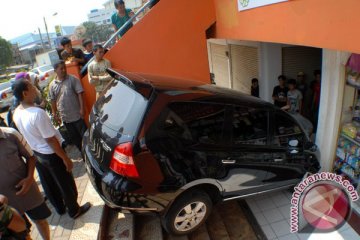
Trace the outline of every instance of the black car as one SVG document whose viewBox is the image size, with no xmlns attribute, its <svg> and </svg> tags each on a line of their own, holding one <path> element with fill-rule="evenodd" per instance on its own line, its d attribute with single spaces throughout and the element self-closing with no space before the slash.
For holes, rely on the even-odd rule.
<svg viewBox="0 0 360 240">
<path fill-rule="evenodd" d="M 90 115 L 90 127 L 83 138 L 83 154 L 91 182 L 108 206 L 125 211 L 145 213 L 154 212 L 161 216 L 163 227 L 169 232 L 176 234 L 187 234 L 201 225 L 211 212 L 212 205 L 220 201 L 225 201 L 292 187 L 300 181 L 306 173 L 314 173 L 319 170 L 318 151 L 300 125 L 293 117 L 271 104 L 254 97 L 234 91 L 195 81 L 138 74 L 124 73 L 109 69 L 109 73 L 115 78 L 107 87 L 95 104 Z"/>
</svg>

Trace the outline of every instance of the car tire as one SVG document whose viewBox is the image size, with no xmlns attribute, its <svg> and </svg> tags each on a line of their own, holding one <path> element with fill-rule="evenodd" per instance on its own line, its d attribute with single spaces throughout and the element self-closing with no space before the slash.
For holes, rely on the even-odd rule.
<svg viewBox="0 0 360 240">
<path fill-rule="evenodd" d="M 211 212 L 212 208 L 212 202 L 208 194 L 202 191 L 191 191 L 180 196 L 172 205 L 166 215 L 162 217 L 162 226 L 168 233 L 176 235 L 185 235 L 190 233 L 194 231 L 202 225 L 206 220 Z"/>
</svg>

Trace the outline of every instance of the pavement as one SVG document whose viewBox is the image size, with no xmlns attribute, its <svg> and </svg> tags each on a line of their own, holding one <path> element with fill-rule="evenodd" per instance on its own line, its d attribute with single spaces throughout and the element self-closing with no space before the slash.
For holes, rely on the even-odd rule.
<svg viewBox="0 0 360 240">
<path fill-rule="evenodd" d="M 104 203 L 92 186 L 87 175 L 83 160 L 82 159 L 80 153 L 75 146 L 68 146 L 66 149 L 67 155 L 73 160 L 74 164 L 73 173 L 78 191 L 78 201 L 81 205 L 89 201 L 92 205 L 89 211 L 77 219 L 75 220 L 71 218 L 66 214 L 60 216 L 56 212 L 52 205 L 47 200 L 47 204 L 52 211 L 52 215 L 48 218 L 51 234 L 51 239 L 56 240 L 85 240 L 96 240 L 99 230 Z M 40 240 L 42 239 L 37 230 L 34 223 L 31 230 L 31 236 L 33 240 Z M 38 176 L 35 177 L 41 191 L 42 189 Z"/>
<path fill-rule="evenodd" d="M 67 154 L 73 161 L 74 165 L 73 172 L 78 192 L 78 202 L 81 205 L 89 201 L 92 205 L 89 211 L 77 219 L 75 220 L 71 218 L 66 214 L 61 216 L 57 214 L 55 210 L 48 200 L 46 203 L 52 212 L 52 215 L 47 219 L 50 225 L 51 237 L 52 240 L 96 240 L 98 235 L 102 213 L 103 211 L 104 203 L 95 190 L 90 182 L 86 172 L 85 166 L 80 153 L 75 146 L 68 146 L 66 149 Z M 31 236 L 33 240 L 42 240 L 42 239 L 33 223 L 31 231 Z M 41 191 L 43 192 L 41 184 L 36 172 L 35 173 L 35 179 Z M 0 114 L 0 116 L 6 120 L 7 111 Z"/>
</svg>

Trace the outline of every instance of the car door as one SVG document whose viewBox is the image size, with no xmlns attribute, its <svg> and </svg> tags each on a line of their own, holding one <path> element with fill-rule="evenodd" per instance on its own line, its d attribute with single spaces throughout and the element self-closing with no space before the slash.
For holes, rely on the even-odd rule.
<svg viewBox="0 0 360 240">
<path fill-rule="evenodd" d="M 265 182 L 270 187 L 284 187 L 288 185 L 292 185 L 298 183 L 306 172 L 305 167 L 307 163 L 307 157 L 304 150 L 304 147 L 307 140 L 306 136 L 299 124 L 287 113 L 280 111 L 275 111 L 271 113 L 271 139 L 272 157 L 268 171 L 268 176 Z"/>
<path fill-rule="evenodd" d="M 226 167 L 227 171 L 227 176 L 219 181 L 222 185 L 225 191 L 225 197 L 228 198 L 250 194 L 265 190 L 264 185 L 264 181 L 267 177 L 267 171 L 271 157 L 271 152 L 269 152 L 269 113 L 267 109 L 253 107 L 239 106 L 233 106 L 231 122 L 231 151 L 228 159 L 223 159 L 222 162 Z"/>
<path fill-rule="evenodd" d="M 161 184 L 161 189 L 164 190 L 176 189 L 196 180 L 199 184 L 204 178 L 208 184 L 209 181 L 217 184 L 216 180 L 225 176 L 225 169 L 220 160 L 228 158 L 230 150 L 225 132 L 226 125 L 226 119 L 229 114 L 227 105 L 208 102 L 199 102 L 190 101 L 186 102 L 173 102 L 166 107 L 148 132 L 147 135 L 147 144 L 156 157 L 164 176 L 164 180 Z"/>
</svg>

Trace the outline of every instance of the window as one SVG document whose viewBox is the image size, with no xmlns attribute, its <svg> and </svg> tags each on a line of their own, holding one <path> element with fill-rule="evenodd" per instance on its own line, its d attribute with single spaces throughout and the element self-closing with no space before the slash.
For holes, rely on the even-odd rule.
<svg viewBox="0 0 360 240">
<path fill-rule="evenodd" d="M 233 143 L 237 145 L 240 144 L 266 145 L 267 141 L 268 119 L 268 113 L 267 111 L 248 108 L 242 107 L 235 107 L 233 114 Z"/>
<path fill-rule="evenodd" d="M 39 71 L 37 69 L 33 69 L 33 70 L 30 71 L 34 73 L 35 73 L 39 75 Z"/>
<path fill-rule="evenodd" d="M 135 135 L 138 127 L 141 123 L 142 117 L 144 113 L 147 106 L 147 99 L 140 94 L 129 87 L 125 86 L 122 82 L 118 81 L 114 81 L 109 84 L 107 89 L 104 90 L 104 95 L 99 98 L 95 104 L 93 109 L 94 113 L 98 115 L 100 122 L 109 128 L 114 130 L 119 134 L 127 134 L 131 136 Z"/>
<path fill-rule="evenodd" d="M 289 141 L 292 140 L 298 140 L 299 142 L 299 146 L 300 148 L 303 144 L 304 138 L 304 134 L 301 129 L 299 125 L 289 116 L 283 113 L 275 113 L 275 123 L 274 121 L 275 129 L 275 145 L 286 147 L 289 146 Z"/>
<path fill-rule="evenodd" d="M 42 72 L 46 72 L 54 69 L 53 66 L 49 65 L 47 65 L 39 67 L 39 70 Z"/>
<path fill-rule="evenodd" d="M 219 144 L 223 138 L 223 133 L 224 117 L 225 107 L 221 105 L 207 103 L 185 102 L 173 103 L 169 106 L 170 111 L 164 122 L 164 129 L 169 134 L 190 142 L 194 143 Z"/>
</svg>

